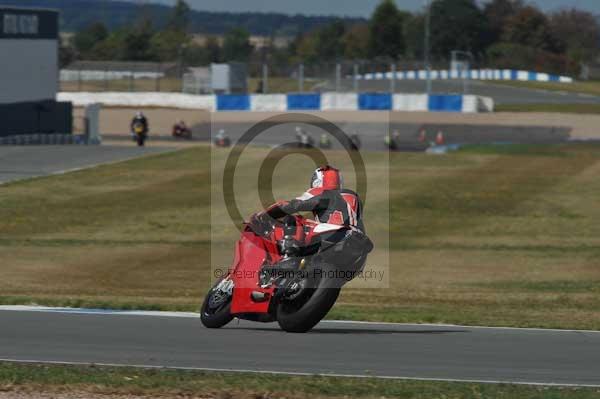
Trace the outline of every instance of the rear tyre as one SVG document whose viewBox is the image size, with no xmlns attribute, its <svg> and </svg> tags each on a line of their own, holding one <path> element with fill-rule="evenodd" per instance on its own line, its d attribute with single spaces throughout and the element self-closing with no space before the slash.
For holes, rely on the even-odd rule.
<svg viewBox="0 0 600 399">
<path fill-rule="evenodd" d="M 137 138 L 137 142 L 138 146 L 143 147 L 145 144 L 145 137 L 142 135 L 138 135 Z"/>
<path fill-rule="evenodd" d="M 320 282 L 317 287 L 308 291 L 304 300 L 298 298 L 294 301 L 280 303 L 277 308 L 277 320 L 279 325 L 284 331 L 294 333 L 305 333 L 310 330 L 324 318 L 336 302 L 340 292 L 340 288 L 334 284 L 332 280 L 325 279 Z"/>
<path fill-rule="evenodd" d="M 220 328 L 224 326 L 234 319 L 231 313 L 231 305 L 232 295 L 223 296 L 226 294 L 216 288 L 221 284 L 222 280 L 219 280 L 209 292 L 205 298 L 201 308 L 201 319 L 202 323 L 205 327 L 213 329 Z"/>
</svg>

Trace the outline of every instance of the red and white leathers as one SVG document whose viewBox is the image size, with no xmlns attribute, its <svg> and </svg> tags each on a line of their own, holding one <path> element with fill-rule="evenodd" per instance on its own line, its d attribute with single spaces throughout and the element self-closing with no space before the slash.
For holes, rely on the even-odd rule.
<svg viewBox="0 0 600 399">
<path fill-rule="evenodd" d="M 299 197 L 290 201 L 276 203 L 269 208 L 266 213 L 271 217 L 277 219 L 299 212 L 312 212 L 317 222 L 326 224 L 350 227 L 364 232 L 364 226 L 362 220 L 362 205 L 358 195 L 354 191 L 342 189 L 342 179 L 338 170 L 329 166 L 325 166 L 316 170 L 311 182 L 312 188 Z"/>
</svg>

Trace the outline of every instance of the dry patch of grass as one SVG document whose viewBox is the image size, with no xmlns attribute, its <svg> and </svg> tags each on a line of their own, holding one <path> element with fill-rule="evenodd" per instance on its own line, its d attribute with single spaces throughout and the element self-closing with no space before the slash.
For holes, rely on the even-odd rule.
<svg viewBox="0 0 600 399">
<path fill-rule="evenodd" d="M 443 322 L 465 324 L 600 329 L 600 179 L 600 147 L 572 144 L 511 151 L 478 149 L 437 157 L 420 154 L 392 154 L 390 162 L 390 222 L 391 226 L 389 288 L 365 290 L 351 285 L 343 293 L 330 317 L 407 322 Z M 210 279 L 209 256 L 230 258 L 236 234 L 233 228 L 210 232 L 210 190 L 220 190 L 220 181 L 210 181 L 209 149 L 201 147 L 76 173 L 3 186 L 0 190 L 0 300 L 5 303 L 34 303 L 58 305 L 196 310 Z M 277 196 L 292 196 L 306 188 L 304 166 L 287 167 L 275 176 Z M 373 187 L 374 200 L 365 212 L 372 235 L 380 235 L 388 219 L 377 204 L 387 199 L 388 189 Z M 263 160 L 265 149 L 250 149 L 243 167 Z M 363 154 L 375 168 L 388 166 L 380 154 Z M 244 212 L 256 209 L 256 200 L 241 196 L 238 200 Z M 241 183 L 253 186 L 256 181 L 247 179 Z M 219 238 L 215 244 L 211 255 L 211 239 Z"/>
</svg>

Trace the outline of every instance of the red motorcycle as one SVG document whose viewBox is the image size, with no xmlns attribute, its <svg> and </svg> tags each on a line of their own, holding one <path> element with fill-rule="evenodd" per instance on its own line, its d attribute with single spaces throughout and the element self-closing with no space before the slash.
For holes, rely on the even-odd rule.
<svg viewBox="0 0 600 399">
<path fill-rule="evenodd" d="M 172 135 L 175 139 L 180 138 L 190 140 L 192 139 L 192 132 L 183 121 L 181 121 L 173 126 L 172 131 Z"/>
<path fill-rule="evenodd" d="M 336 301 L 342 286 L 358 275 L 364 267 L 368 253 L 374 248 L 368 237 L 357 229 L 347 226 L 318 223 L 300 216 L 288 216 L 282 221 L 253 217 L 244 226 L 240 239 L 236 244 L 233 265 L 208 293 L 201 308 L 201 321 L 207 328 L 221 328 L 235 318 L 261 322 L 277 322 L 282 329 L 288 332 L 304 333 L 310 330 L 325 317 Z"/>
</svg>

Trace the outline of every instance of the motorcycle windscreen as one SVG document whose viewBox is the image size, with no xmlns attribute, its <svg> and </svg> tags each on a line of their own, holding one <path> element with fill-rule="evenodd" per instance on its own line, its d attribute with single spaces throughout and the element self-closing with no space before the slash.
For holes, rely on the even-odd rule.
<svg viewBox="0 0 600 399">
<path fill-rule="evenodd" d="M 267 255 L 262 239 L 251 232 L 244 232 L 239 242 L 238 240 L 236 251 L 236 261 L 231 272 L 231 276 L 234 282 L 233 296 L 231 310 L 231 314 L 250 313 L 268 313 L 269 301 L 257 303 L 250 298 L 253 291 L 258 291 L 272 294 L 272 289 L 266 290 L 260 289 L 258 284 L 260 271 L 266 259 Z"/>
</svg>

